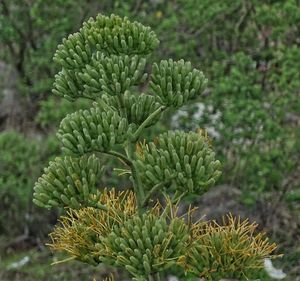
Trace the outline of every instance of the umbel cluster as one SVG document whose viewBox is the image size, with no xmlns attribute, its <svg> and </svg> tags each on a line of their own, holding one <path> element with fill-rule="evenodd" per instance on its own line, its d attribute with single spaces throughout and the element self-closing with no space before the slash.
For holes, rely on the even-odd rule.
<svg viewBox="0 0 300 281">
<path fill-rule="evenodd" d="M 212 221 L 194 221 L 192 217 L 193 209 L 183 216 L 178 216 L 178 202 L 186 196 L 202 194 L 212 186 L 220 175 L 220 162 L 216 159 L 210 140 L 201 132 L 167 131 L 155 137 L 150 143 L 141 139 L 144 131 L 158 122 L 165 111 L 176 109 L 200 97 L 206 85 L 207 81 L 202 72 L 192 67 L 191 62 L 166 60 L 148 66 L 147 61 L 159 42 L 155 34 L 150 28 L 114 15 L 108 16 L 99 15 L 94 19 L 88 20 L 77 33 L 72 34 L 59 45 L 53 59 L 62 68 L 55 78 L 53 93 L 72 101 L 81 98 L 93 100 L 90 109 L 80 110 L 68 115 L 62 120 L 57 135 L 61 143 L 63 155 L 51 162 L 34 186 L 34 201 L 38 206 L 46 208 L 61 208 L 65 213 L 51 235 L 52 240 L 51 249 L 64 251 L 72 258 L 94 265 L 103 263 L 122 268 L 128 271 L 134 280 L 160 280 L 168 270 L 176 271 L 179 275 L 213 280 L 224 277 L 246 278 L 263 266 L 263 259 L 270 257 L 275 248 L 262 233 L 255 233 L 256 225 L 229 215 L 224 217 L 223 225 Z M 104 154 L 117 159 L 122 162 L 132 184 L 127 191 L 119 191 L 113 188 L 103 187 L 99 184 L 103 172 L 107 166 L 100 160 Z"/>
</svg>

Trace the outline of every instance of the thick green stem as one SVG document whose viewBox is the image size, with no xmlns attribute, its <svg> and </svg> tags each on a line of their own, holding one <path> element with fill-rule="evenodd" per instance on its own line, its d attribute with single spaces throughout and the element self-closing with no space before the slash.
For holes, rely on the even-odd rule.
<svg viewBox="0 0 300 281">
<path fill-rule="evenodd" d="M 131 159 L 133 159 L 134 155 L 134 152 L 132 143 L 128 143 L 125 148 L 126 153 L 132 164 L 131 167 L 130 165 L 132 177 L 134 190 L 137 196 L 137 202 L 140 210 L 141 209 L 142 209 L 143 206 L 142 206 L 145 196 L 144 190 L 142 184 L 142 182 L 139 176 L 138 171 Z"/>
<path fill-rule="evenodd" d="M 135 191 L 137 194 L 137 199 L 139 208 L 141 211 L 144 207 L 148 197 L 145 196 L 144 188 L 143 187 L 142 182 L 138 173 L 138 170 L 134 164 L 131 167 L 133 182 Z M 139 127 L 134 133 L 131 141 L 134 143 L 137 141 L 140 135 L 144 128 L 146 128 L 157 116 L 159 114 L 166 108 L 165 106 L 161 106 L 151 114 L 148 117 Z M 127 147 L 127 155 L 131 160 L 134 156 L 134 153 L 132 143 L 129 143 Z"/>
<path fill-rule="evenodd" d="M 144 190 L 142 184 L 142 182 L 140 178 L 137 170 L 135 166 L 134 164 L 132 167 L 132 175 L 134 183 L 134 186 L 138 195 L 138 205 L 141 210 L 143 208 L 143 204 L 145 196 Z"/>
</svg>

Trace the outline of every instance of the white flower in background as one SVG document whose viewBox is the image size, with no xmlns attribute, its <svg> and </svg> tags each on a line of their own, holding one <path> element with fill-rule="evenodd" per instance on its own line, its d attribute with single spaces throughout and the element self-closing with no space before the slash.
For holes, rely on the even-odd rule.
<svg viewBox="0 0 300 281">
<path fill-rule="evenodd" d="M 273 265 L 271 260 L 269 259 L 264 259 L 264 267 L 266 271 L 271 278 L 278 279 L 282 279 L 286 277 L 286 273 L 284 273 L 282 269 L 276 269 Z"/>
<path fill-rule="evenodd" d="M 199 121 L 202 117 L 205 111 L 209 112 L 210 114 L 210 123 L 213 125 L 205 127 L 205 129 L 211 137 L 216 138 L 220 138 L 220 133 L 215 129 L 214 125 L 221 122 L 220 121 L 221 113 L 218 111 L 214 113 L 213 112 L 214 108 L 210 105 L 207 106 L 203 103 L 196 103 L 193 105 L 195 110 L 192 116 L 191 115 L 192 119 L 189 122 L 190 128 L 193 130 L 199 128 Z M 180 120 L 181 119 L 189 118 L 189 115 L 188 111 L 190 108 L 189 106 L 185 106 L 179 110 L 172 116 L 171 123 L 171 127 L 174 129 L 181 129 Z"/>
<path fill-rule="evenodd" d="M 29 256 L 26 256 L 24 257 L 20 260 L 16 262 L 14 262 L 9 265 L 8 265 L 7 269 L 17 269 L 22 267 L 27 264 L 30 260 Z"/>
</svg>

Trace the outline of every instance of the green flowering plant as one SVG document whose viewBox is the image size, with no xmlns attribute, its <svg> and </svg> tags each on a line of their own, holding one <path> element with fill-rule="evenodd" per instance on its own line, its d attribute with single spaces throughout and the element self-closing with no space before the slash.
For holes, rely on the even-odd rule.
<svg viewBox="0 0 300 281">
<path fill-rule="evenodd" d="M 229 216 L 221 226 L 215 222 L 192 220 L 193 208 L 181 217 L 178 212 L 179 200 L 188 195 L 199 196 L 213 186 L 220 175 L 220 162 L 216 159 L 210 139 L 200 129 L 195 132 L 170 131 L 160 134 L 150 142 L 143 140 L 142 135 L 146 129 L 156 124 L 166 111 L 179 108 L 201 97 L 207 81 L 202 72 L 193 68 L 190 62 L 167 60 L 152 64 L 150 76 L 147 71 L 147 61 L 159 42 L 155 34 L 150 28 L 114 15 L 108 17 L 99 15 L 84 23 L 80 30 L 62 41 L 54 57 L 55 61 L 62 68 L 55 78 L 53 93 L 72 101 L 82 97 L 93 101 L 92 107 L 69 114 L 62 120 L 57 135 L 60 141 L 64 155 L 51 162 L 35 185 L 34 202 L 41 207 L 49 208 L 56 207 L 67 209 L 67 213 L 60 218 L 60 223 L 51 234 L 52 242 L 49 246 L 54 250 L 62 250 L 75 259 L 94 265 L 102 263 L 120 267 L 129 272 L 134 280 L 159 280 L 168 269 L 175 268 L 187 275 L 213 280 L 214 276 L 247 278 L 248 272 L 263 267 L 263 259 L 271 257 L 276 245 L 268 242 L 264 235 L 254 233 L 256 226 Z M 100 162 L 103 154 L 119 159 L 124 166 L 122 173 L 129 175 L 132 186 L 128 191 L 118 191 L 113 188 L 99 188 L 99 181 L 107 164 Z M 145 93 L 139 93 L 142 85 Z"/>
</svg>

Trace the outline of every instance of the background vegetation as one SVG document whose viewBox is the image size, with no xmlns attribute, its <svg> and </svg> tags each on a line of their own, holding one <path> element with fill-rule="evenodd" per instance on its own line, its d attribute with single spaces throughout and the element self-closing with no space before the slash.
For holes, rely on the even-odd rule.
<svg viewBox="0 0 300 281">
<path fill-rule="evenodd" d="M 218 186 L 198 202 L 199 213 L 214 217 L 228 211 L 257 220 L 262 229 L 267 231 L 280 246 L 279 251 L 286 254 L 276 266 L 283 268 L 288 274 L 287 280 L 295 280 L 300 274 L 299 221 L 300 179 L 300 77 L 300 2 L 296 0 L 235 0 L 200 0 L 152 0 L 104 1 L 88 0 L 0 0 L 0 7 L 0 129 L 0 245 L 1 249 L 0 280 L 91 280 L 95 273 L 100 281 L 101 273 L 75 264 L 52 267 L 47 266 L 55 259 L 44 247 L 49 230 L 56 221 L 57 213 L 47 214 L 32 205 L 33 184 L 48 161 L 59 153 L 55 132 L 60 121 L 67 113 L 88 105 L 83 100 L 74 104 L 51 96 L 51 90 L 54 76 L 57 70 L 51 61 L 57 45 L 68 34 L 78 29 L 84 20 L 99 13 L 127 16 L 153 28 L 161 41 L 158 51 L 160 57 L 189 60 L 209 77 L 209 88 L 204 98 L 198 103 L 165 117 L 165 121 L 162 126 L 185 129 L 206 128 L 217 153 L 223 164 L 223 174 Z M 106 177 L 106 184 L 122 186 L 127 183 L 110 172 Z M 25 256 L 29 256 L 29 263 L 18 269 L 9 268 L 13 262 L 21 260 Z M 272 280 L 268 277 L 256 276 L 262 280 Z"/>
</svg>

